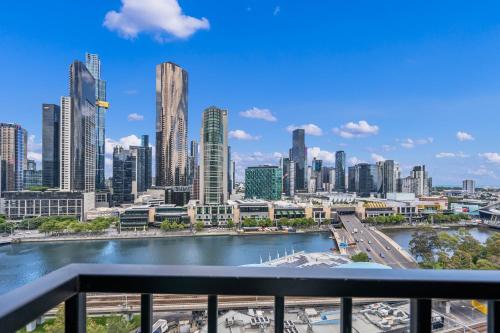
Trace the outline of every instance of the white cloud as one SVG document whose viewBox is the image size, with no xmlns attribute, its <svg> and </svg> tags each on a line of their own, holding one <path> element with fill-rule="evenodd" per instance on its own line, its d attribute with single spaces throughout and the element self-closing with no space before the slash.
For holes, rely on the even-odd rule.
<svg viewBox="0 0 500 333">
<path fill-rule="evenodd" d="M 387 152 L 396 150 L 396 147 L 392 146 L 393 145 L 389 145 L 385 144 L 387 145 L 382 145 L 382 149 Z"/>
<path fill-rule="evenodd" d="M 466 158 L 470 156 L 461 152 L 455 153 L 453 152 L 441 152 L 435 155 L 436 158 Z"/>
<path fill-rule="evenodd" d="M 486 152 L 488 153 L 483 153 L 479 154 L 479 156 L 484 158 L 485 159 L 489 162 L 494 163 L 500 163 L 500 153 L 492 152 Z"/>
<path fill-rule="evenodd" d="M 240 116 L 247 118 L 260 119 L 271 122 L 273 122 L 277 121 L 277 119 L 272 113 L 269 109 L 253 107 L 253 108 L 240 112 Z"/>
<path fill-rule="evenodd" d="M 470 134 L 466 132 L 462 131 L 458 131 L 456 134 L 456 138 L 460 141 L 470 141 L 474 140 L 474 137 Z"/>
<path fill-rule="evenodd" d="M 242 130 L 241 130 L 237 129 L 239 130 L 234 130 L 229 132 L 228 134 L 229 138 L 233 138 L 239 140 L 259 140 L 260 138 L 260 136 L 253 136 L 250 134 Z"/>
<path fill-rule="evenodd" d="M 113 154 L 113 150 L 116 145 L 119 145 L 127 149 L 131 146 L 139 146 L 141 143 L 141 139 L 137 136 L 133 134 L 130 135 L 125 137 L 121 138 L 117 141 L 110 138 L 106 138 L 105 141 L 105 151 L 107 155 L 111 155 Z"/>
<path fill-rule="evenodd" d="M 315 136 L 319 136 L 323 135 L 323 133 L 322 129 L 318 126 L 314 124 L 310 123 L 311 124 L 306 124 L 298 126 L 292 125 L 290 125 L 286 128 L 288 132 L 292 132 L 296 129 L 304 129 L 306 134 Z"/>
<path fill-rule="evenodd" d="M 127 116 L 128 121 L 142 121 L 144 118 L 144 116 L 140 114 L 136 113 L 132 113 Z"/>
<path fill-rule="evenodd" d="M 243 181 L 245 176 L 245 169 L 250 166 L 263 165 L 278 165 L 279 160 L 283 155 L 281 152 L 263 153 L 258 151 L 251 153 L 244 153 L 232 152 L 232 158 L 235 162 L 236 166 L 236 179 L 239 181 Z"/>
<path fill-rule="evenodd" d="M 274 17 L 275 16 L 279 14 L 281 10 L 280 6 L 276 6 L 273 12 Z"/>
<path fill-rule="evenodd" d="M 27 155 L 27 158 L 31 160 L 35 160 L 37 162 L 41 162 L 42 160 L 42 155 L 41 153 L 29 151 Z"/>
<path fill-rule="evenodd" d="M 378 134 L 380 128 L 376 125 L 370 125 L 366 120 L 362 120 L 356 123 L 354 122 L 350 122 L 341 126 L 340 128 L 334 128 L 333 131 L 336 134 L 344 138 L 350 139 L 351 138 L 358 138 L 365 137 Z"/>
<path fill-rule="evenodd" d="M 186 39 L 199 30 L 205 29 L 209 29 L 210 25 L 208 20 L 204 17 L 200 19 L 185 15 L 177 0 L 122 0 L 122 6 L 119 11 L 110 11 L 106 13 L 103 25 L 112 31 L 117 31 L 119 35 L 125 38 L 130 39 L 136 38 L 140 32 L 144 32 L 152 34 L 157 41 L 164 42 L 172 38 Z"/>
<path fill-rule="evenodd" d="M 374 153 L 372 153 L 371 156 L 372 160 L 374 160 L 376 162 L 381 162 L 386 160 L 386 158 L 381 155 Z"/>
<path fill-rule="evenodd" d="M 309 163 L 311 162 L 313 158 L 319 159 L 331 164 L 335 163 L 335 153 L 329 151 L 323 150 L 322 151 L 320 147 L 310 147 L 309 149 L 308 147 L 308 152 L 307 156 L 308 156 Z"/>
<path fill-rule="evenodd" d="M 349 165 L 353 166 L 361 163 L 366 163 L 366 162 L 354 156 L 354 157 L 349 158 L 348 161 Z"/>
<path fill-rule="evenodd" d="M 476 176 L 484 176 L 489 177 L 494 179 L 498 179 L 499 178 L 494 171 L 491 170 L 486 167 L 487 166 L 482 165 L 477 169 L 468 171 L 468 174 Z"/>
<path fill-rule="evenodd" d="M 408 138 L 402 141 L 398 140 L 403 148 L 409 149 L 413 148 L 417 145 L 423 145 L 430 144 L 434 142 L 434 139 L 431 137 L 427 138 L 421 139 L 414 139 Z"/>
</svg>

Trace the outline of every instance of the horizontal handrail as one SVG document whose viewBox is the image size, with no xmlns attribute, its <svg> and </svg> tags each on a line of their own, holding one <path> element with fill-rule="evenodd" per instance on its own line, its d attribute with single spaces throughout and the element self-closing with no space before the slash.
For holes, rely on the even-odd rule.
<svg viewBox="0 0 500 333">
<path fill-rule="evenodd" d="M 477 299 L 500 300 L 500 271 L 419 270 L 358 269 L 244 267 L 194 266 L 124 265 L 88 264 L 72 264 L 53 272 L 31 283 L 0 296 L 0 327 L 14 330 L 33 320 L 62 302 L 80 293 L 94 292 L 111 293 L 228 295 L 249 295 L 282 297 L 289 296 L 334 297 L 350 298 L 357 297 L 381 298 L 422 299 Z"/>
</svg>

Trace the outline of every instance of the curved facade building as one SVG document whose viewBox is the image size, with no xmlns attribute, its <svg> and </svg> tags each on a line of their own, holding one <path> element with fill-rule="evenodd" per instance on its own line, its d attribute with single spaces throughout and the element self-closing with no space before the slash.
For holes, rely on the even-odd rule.
<svg viewBox="0 0 500 333">
<path fill-rule="evenodd" d="M 187 159 L 188 155 L 187 148 L 188 112 L 187 93 L 188 95 L 188 75 L 186 71 L 174 63 L 166 62 L 156 66 L 156 179 L 156 186 L 182 186 L 187 185 Z"/>
<path fill-rule="evenodd" d="M 200 149 L 201 158 L 200 163 L 200 201 L 206 205 L 217 205 L 224 204 L 228 198 L 228 186 L 227 188 L 228 176 L 227 161 L 228 155 L 227 151 L 228 147 L 228 142 L 227 137 L 228 133 L 227 128 L 227 111 L 214 107 L 209 107 L 203 111 L 201 132 Z"/>
</svg>

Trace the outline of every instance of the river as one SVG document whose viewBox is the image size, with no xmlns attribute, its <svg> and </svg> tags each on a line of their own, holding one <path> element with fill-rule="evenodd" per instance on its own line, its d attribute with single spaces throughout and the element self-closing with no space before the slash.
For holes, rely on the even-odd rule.
<svg viewBox="0 0 500 333">
<path fill-rule="evenodd" d="M 1 294 L 32 281 L 56 269 L 71 263 L 165 264 L 188 265 L 214 265 L 233 266 L 257 263 L 262 259 L 266 261 L 269 256 L 276 259 L 277 253 L 282 257 L 286 250 L 289 255 L 293 251 L 321 252 L 329 250 L 333 244 L 328 232 L 299 234 L 273 235 L 191 237 L 124 240 L 81 241 L 44 243 L 24 243 L 7 245 L 0 247 L 0 294 Z M 407 249 L 413 230 L 386 230 L 385 232 L 403 247 Z M 484 241 L 493 230 L 475 228 L 470 231 L 478 240 Z"/>
</svg>

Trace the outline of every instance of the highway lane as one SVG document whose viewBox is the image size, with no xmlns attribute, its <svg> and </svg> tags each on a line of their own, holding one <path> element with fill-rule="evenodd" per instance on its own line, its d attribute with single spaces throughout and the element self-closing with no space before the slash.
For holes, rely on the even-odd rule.
<svg viewBox="0 0 500 333">
<path fill-rule="evenodd" d="M 408 258 L 399 252 L 399 249 L 376 232 L 367 227 L 354 215 L 341 215 L 340 217 L 344 227 L 357 241 L 357 245 L 360 250 L 367 253 L 372 259 L 372 261 L 395 268 L 414 268 L 416 263 L 410 262 Z M 358 232 L 354 232 L 356 228 Z"/>
</svg>

